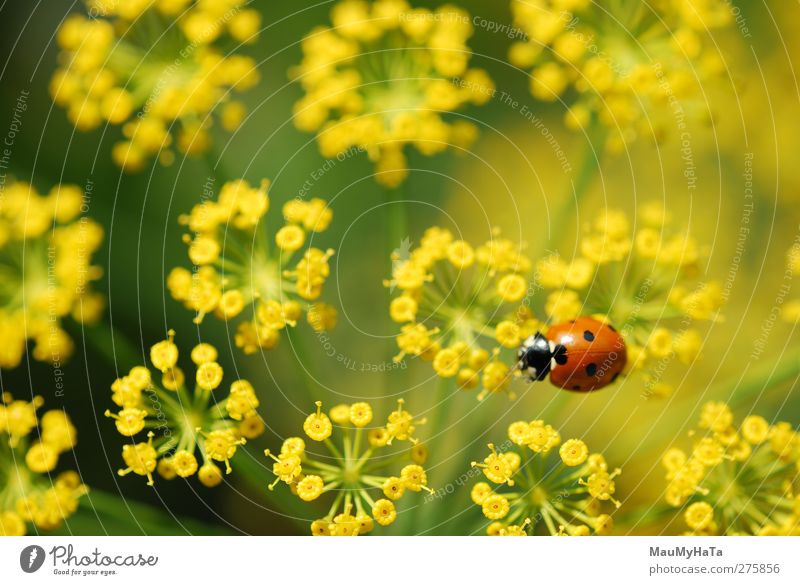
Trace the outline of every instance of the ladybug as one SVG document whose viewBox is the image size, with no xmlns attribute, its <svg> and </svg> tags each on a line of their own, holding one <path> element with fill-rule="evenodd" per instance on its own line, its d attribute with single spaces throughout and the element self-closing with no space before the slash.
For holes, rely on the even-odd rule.
<svg viewBox="0 0 800 585">
<path fill-rule="evenodd" d="M 579 318 L 552 326 L 545 334 L 538 332 L 526 339 L 518 353 L 518 367 L 521 372 L 529 377 L 530 381 L 543 381 L 549 374 L 551 383 L 564 389 L 581 392 L 588 392 L 602 388 L 614 382 L 624 368 L 627 361 L 627 352 L 624 339 L 613 326 L 590 317 Z"/>
</svg>

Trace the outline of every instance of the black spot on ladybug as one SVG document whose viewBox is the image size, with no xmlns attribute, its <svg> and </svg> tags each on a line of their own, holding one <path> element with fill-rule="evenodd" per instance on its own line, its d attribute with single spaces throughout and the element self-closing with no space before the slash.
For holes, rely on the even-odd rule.
<svg viewBox="0 0 800 585">
<path fill-rule="evenodd" d="M 593 333 L 589 330 L 585 330 L 583 334 L 584 339 L 589 342 L 594 341 L 595 337 Z"/>
<path fill-rule="evenodd" d="M 573 386 L 573 390 L 579 391 L 580 389 L 581 391 L 581 385 L 578 384 Z"/>
<path fill-rule="evenodd" d="M 592 377 L 596 374 L 597 370 L 597 366 L 595 363 L 591 363 L 586 366 L 586 371 L 587 375 Z"/>
</svg>

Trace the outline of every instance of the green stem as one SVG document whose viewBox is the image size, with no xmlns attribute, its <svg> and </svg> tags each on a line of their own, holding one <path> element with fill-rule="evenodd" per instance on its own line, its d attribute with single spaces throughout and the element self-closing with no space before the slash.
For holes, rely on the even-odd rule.
<svg viewBox="0 0 800 585">
<path fill-rule="evenodd" d="M 400 247 L 403 240 L 409 237 L 407 216 L 403 190 L 401 186 L 391 189 L 386 189 L 385 194 L 385 199 L 388 210 L 388 223 L 386 232 L 387 242 L 387 251 L 389 258 L 394 250 Z"/>
<path fill-rule="evenodd" d="M 575 179 L 570 181 L 571 190 L 559 204 L 552 215 L 547 230 L 542 230 L 546 237 L 540 244 L 537 250 L 546 250 L 552 247 L 552 243 L 557 243 L 569 229 L 569 221 L 579 209 L 582 201 L 592 184 L 597 172 L 600 168 L 605 139 L 605 133 L 599 121 L 593 119 L 587 130 L 584 150 L 581 161 L 581 166 Z"/>
<path fill-rule="evenodd" d="M 385 233 L 385 256 L 382 262 L 388 262 L 388 272 L 391 277 L 394 259 L 393 255 L 396 250 L 402 249 L 403 240 L 410 239 L 406 209 L 402 185 L 392 189 L 385 189 L 385 204 L 387 208 L 386 219 L 387 223 Z M 388 305 L 383 310 L 383 321 L 387 345 L 387 363 L 391 363 L 397 351 L 396 340 L 396 330 L 397 324 L 392 321 L 389 314 Z M 405 385 L 407 375 L 402 367 L 393 371 L 394 379 L 399 379 Z M 392 390 L 391 378 L 387 374 L 384 378 L 384 394 L 388 395 Z M 387 288 L 387 294 L 391 296 L 391 291 Z"/>
<path fill-rule="evenodd" d="M 169 511 L 101 490 L 93 489 L 81 500 L 81 505 L 77 513 L 66 520 L 63 527 L 59 529 L 58 533 L 74 535 L 193 535 L 219 535 L 230 534 L 230 529 L 209 524 L 189 518 L 175 517 Z"/>
<path fill-rule="evenodd" d="M 733 409 L 750 400 L 754 395 L 762 393 L 768 389 L 791 380 L 795 380 L 800 374 L 800 346 L 794 346 L 783 352 L 773 359 L 756 365 L 752 369 L 748 369 L 743 377 L 732 380 L 728 380 L 711 386 L 708 390 L 708 394 L 712 396 L 730 395 L 728 402 Z"/>
<path fill-rule="evenodd" d="M 319 390 L 316 384 L 316 378 L 309 368 L 312 363 L 316 363 L 321 355 L 321 351 L 309 351 L 305 332 L 296 330 L 303 325 L 299 323 L 294 327 L 287 327 L 283 332 L 285 334 L 297 363 L 294 369 L 302 380 L 302 385 L 306 390 L 309 400 L 313 401 L 319 398 Z"/>
<path fill-rule="evenodd" d="M 145 353 L 143 348 L 138 348 L 124 335 L 114 327 L 105 323 L 101 323 L 95 326 L 83 326 L 72 324 L 67 326 L 74 339 L 81 338 L 110 365 L 122 371 L 126 371 L 134 366 L 145 363 Z"/>
<path fill-rule="evenodd" d="M 222 163 L 222 157 L 218 154 L 214 148 L 209 148 L 204 154 L 205 160 L 214 179 L 215 179 L 219 189 L 221 185 L 231 180 L 233 176 Z"/>
<path fill-rule="evenodd" d="M 430 435 L 437 437 L 428 441 L 432 453 L 447 445 L 450 433 L 445 431 L 448 422 L 451 418 L 453 405 L 447 402 L 452 386 L 451 379 L 445 378 L 439 378 L 432 407 L 432 411 L 429 420 Z M 443 500 L 438 502 L 429 504 L 419 503 L 416 507 L 413 514 L 406 514 L 413 521 L 412 525 L 416 531 L 420 531 L 422 526 L 433 527 L 445 522 L 451 511 L 445 506 Z M 453 474 L 448 473 L 446 478 L 442 473 L 433 478 L 436 482 L 453 482 L 464 470 L 454 470 Z M 441 526 L 436 530 L 442 530 Z"/>
</svg>

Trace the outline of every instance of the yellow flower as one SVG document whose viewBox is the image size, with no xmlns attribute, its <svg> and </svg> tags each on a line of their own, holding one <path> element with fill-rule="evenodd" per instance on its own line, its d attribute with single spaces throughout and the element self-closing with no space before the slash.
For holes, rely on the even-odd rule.
<svg viewBox="0 0 800 585">
<path fill-rule="evenodd" d="M 24 536 L 32 524 L 39 531 L 48 531 L 56 529 L 77 510 L 79 500 L 88 490 L 74 470 L 55 473 L 61 455 L 71 450 L 77 442 L 75 430 L 66 414 L 60 410 L 47 411 L 39 420 L 36 410 L 43 405 L 42 397 L 36 397 L 30 402 L 14 400 L 9 393 L 3 393 L 0 405 L 0 536 Z"/>
<path fill-rule="evenodd" d="M 601 514 L 602 504 L 609 501 L 619 507 L 620 503 L 613 498 L 616 488 L 614 479 L 620 472 L 619 468 L 610 473 L 601 454 L 591 454 L 583 441 L 571 439 L 562 444 L 560 435 L 554 428 L 540 420 L 513 422 L 508 429 L 508 441 L 499 447 L 489 444 L 490 453 L 482 463 L 473 462 L 472 466 L 482 469 L 484 476 L 497 487 L 482 481 L 474 485 L 470 494 L 473 502 L 480 507 L 485 517 L 494 521 L 487 529 L 488 535 L 565 534 L 574 535 L 589 534 L 592 528 L 597 535 L 609 534 L 614 523 L 607 514 Z M 548 455 L 560 444 L 559 457 L 552 458 Z"/>
<path fill-rule="evenodd" d="M 702 2 L 661 2 L 643 8 L 635 2 L 619 2 L 599 12 L 590 1 L 544 0 L 540 2 L 512 0 L 511 7 L 515 25 L 525 33 L 526 38 L 513 44 L 509 53 L 511 64 L 530 71 L 530 92 L 541 101 L 555 101 L 568 96 L 572 101 L 565 117 L 565 124 L 572 129 L 584 128 L 594 118 L 608 131 L 607 148 L 618 151 L 639 137 L 658 140 L 674 126 L 675 103 L 680 102 L 680 114 L 701 121 L 709 117 L 705 99 L 706 86 L 714 80 L 723 78 L 725 67 L 712 36 L 715 30 L 729 25 L 733 20 L 729 6 L 724 0 L 709 0 Z"/>
<path fill-rule="evenodd" d="M 148 432 L 148 441 L 123 445 L 123 455 L 126 465 L 119 474 L 133 473 L 147 477 L 149 485 L 153 485 L 153 472 L 157 471 L 164 479 L 187 478 L 196 474 L 203 485 L 212 487 L 222 482 L 222 473 L 215 462 L 224 464 L 226 473 L 231 473 L 230 461 L 246 439 L 258 437 L 265 429 L 256 410 L 260 404 L 254 389 L 246 379 L 232 382 L 227 398 L 218 396 L 223 376 L 222 368 L 215 360 L 218 354 L 215 347 L 207 343 L 197 344 L 190 353 L 197 370 L 192 391 L 185 386 L 185 378 L 177 366 L 179 358 L 178 348 L 174 341 L 174 332 L 170 331 L 167 339 L 152 346 L 150 354 L 154 366 L 163 373 L 161 384 L 155 382 L 150 371 L 145 366 L 136 366 L 112 384 L 112 400 L 123 408 L 118 412 L 106 411 L 106 416 L 114 419 L 118 432 L 125 437 L 135 437 L 146 428 L 155 429 Z M 202 465 L 198 461 L 197 452 L 202 458 Z"/>
<path fill-rule="evenodd" d="M 720 402 L 707 402 L 701 410 L 698 430 L 690 432 L 694 445 L 690 453 L 675 447 L 668 450 L 661 461 L 666 473 L 665 499 L 670 505 L 683 510 L 683 517 L 692 534 L 704 535 L 769 534 L 797 535 L 800 528 L 800 508 L 797 504 L 797 486 L 800 479 L 800 435 L 787 423 L 770 424 L 760 416 L 750 415 L 736 428 L 729 406 Z"/>
<path fill-rule="evenodd" d="M 349 413 L 349 419 L 351 423 L 358 427 L 363 427 L 367 425 L 372 421 L 373 413 L 371 406 L 367 403 L 363 402 L 358 402 L 350 406 Z"/>
<path fill-rule="evenodd" d="M 305 434 L 315 441 L 323 441 L 327 439 L 331 436 L 333 428 L 332 424 L 327 415 L 321 412 L 322 406 L 322 401 L 316 401 L 317 411 L 309 415 L 304 422 L 303 427 Z"/>
<path fill-rule="evenodd" d="M 427 229 L 418 245 L 405 258 L 395 257 L 392 276 L 384 285 L 396 288 L 398 296 L 392 299 L 389 312 L 393 321 L 401 324 L 397 342 L 400 352 L 395 360 L 400 362 L 406 355 L 419 356 L 431 362 L 435 372 L 442 378 L 455 378 L 459 386 L 471 389 L 481 380 L 484 386 L 479 398 L 506 390 L 513 374 L 508 366 L 498 355 L 504 349 L 517 349 L 524 338 L 536 330 L 538 323 L 521 302 L 529 290 L 524 275 L 530 268 L 530 262 L 522 253 L 524 246 L 495 235 L 486 243 L 475 247 L 463 241 L 454 241 L 451 231 L 438 227 Z"/>
<path fill-rule="evenodd" d="M 220 468 L 215 464 L 211 462 L 207 462 L 199 468 L 197 475 L 198 475 L 198 480 L 206 487 L 212 488 L 217 486 L 222 482 L 223 478 Z M 164 479 L 170 479 L 167 475 Z"/>
<path fill-rule="evenodd" d="M 277 232 L 275 247 L 269 244 L 262 223 L 269 208 L 268 181 L 264 180 L 259 187 L 253 187 L 241 179 L 223 184 L 217 200 L 207 200 L 195 206 L 189 214 L 180 217 L 180 221 L 192 233 L 183 237 L 189 247 L 189 258 L 198 268 L 192 271 L 182 267 L 173 268 L 168 277 L 167 285 L 172 297 L 196 313 L 196 322 L 201 322 L 210 312 L 220 319 L 231 322 L 246 312 L 247 318 L 239 322 L 234 338 L 236 344 L 247 354 L 255 353 L 259 348 L 271 349 L 279 342 L 281 329 L 295 326 L 305 311 L 308 322 L 315 331 L 332 329 L 336 323 L 336 309 L 324 303 L 316 302 L 330 273 L 329 260 L 334 251 L 306 246 L 306 232 L 317 232 L 327 229 L 333 213 L 321 199 L 289 201 L 282 210 L 287 224 Z M 208 365 L 205 369 L 209 373 L 216 368 Z"/>
<path fill-rule="evenodd" d="M 434 10 L 412 9 L 405 0 L 339 0 L 331 10 L 331 27 L 317 27 L 302 40 L 303 60 L 291 73 L 302 83 L 305 94 L 294 106 L 294 124 L 301 130 L 316 133 L 320 150 L 324 157 L 332 158 L 352 150 L 366 151 L 376 168 L 375 180 L 388 187 L 396 187 L 407 178 L 406 146 L 413 146 L 426 157 L 436 154 L 451 146 L 457 150 L 468 148 L 476 133 L 475 126 L 463 120 L 447 121 L 448 113 L 462 110 L 468 104 L 485 104 L 494 94 L 493 83 L 484 70 L 468 68 L 471 52 L 466 43 L 473 31 L 469 14 L 451 4 Z M 464 261 L 469 262 L 468 248 L 453 251 Z"/>
<path fill-rule="evenodd" d="M 112 413 L 109 409 L 104 412 L 105 416 L 115 419 L 115 424 L 118 431 L 121 435 L 128 437 L 134 436 L 144 429 L 145 425 L 145 419 L 148 413 L 144 410 L 137 408 L 124 408 L 117 414 Z"/>
<path fill-rule="evenodd" d="M 316 499 L 323 493 L 324 485 L 322 478 L 316 475 L 308 475 L 298 482 L 297 487 L 297 491 L 298 497 L 304 501 L 308 502 Z"/>
<path fill-rule="evenodd" d="M 684 517 L 689 528 L 697 532 L 702 531 L 712 526 L 714 519 L 714 512 L 712 507 L 706 502 L 695 502 L 687 507 Z"/>
<path fill-rule="evenodd" d="M 72 355 L 73 342 L 61 326 L 67 318 L 90 324 L 98 320 L 104 307 L 103 296 L 91 290 L 91 282 L 101 277 L 101 269 L 91 264 L 92 257 L 102 242 L 103 232 L 99 225 L 85 217 L 79 217 L 83 203 L 83 193 L 76 185 L 57 185 L 46 195 L 41 195 L 28 183 L 14 182 L 3 187 L 0 209 L 0 269 L 3 275 L 0 287 L 0 337 L 3 341 L 0 351 L 0 368 L 11 369 L 20 364 L 30 340 L 32 344 L 31 356 L 38 361 L 62 363 Z"/>
<path fill-rule="evenodd" d="M 372 514 L 376 522 L 382 526 L 387 526 L 391 524 L 396 520 L 397 516 L 396 510 L 394 504 L 390 501 L 385 499 L 381 499 L 376 502 L 372 508 Z"/>
<path fill-rule="evenodd" d="M 174 453 L 170 460 L 170 464 L 177 476 L 184 478 L 190 477 L 195 474 L 198 468 L 198 464 L 194 453 L 186 450 L 179 450 Z"/>
<path fill-rule="evenodd" d="M 56 39 L 61 51 L 60 65 L 50 81 L 50 92 L 55 103 L 66 109 L 68 117 L 78 130 L 87 131 L 109 124 L 122 126 L 122 139 L 112 147 L 112 159 L 127 171 L 140 171 L 151 157 L 158 156 L 166 165 L 174 159 L 173 145 L 185 154 L 196 155 L 208 149 L 211 126 L 218 113 L 226 130 L 234 130 L 244 117 L 244 106 L 230 97 L 254 86 L 260 79 L 254 59 L 216 47 L 225 34 L 235 41 L 250 42 L 256 40 L 260 24 L 259 12 L 248 8 L 243 0 L 231 0 L 218 3 L 189 0 L 179 2 L 120 2 L 104 0 L 88 0 L 89 16 L 74 14 L 65 19 L 58 31 Z"/>
<path fill-rule="evenodd" d="M 397 519 L 395 504 L 408 492 L 429 491 L 427 476 L 422 465 L 428 454 L 412 437 L 417 420 L 403 408 L 402 401 L 386 419 L 385 426 L 366 430 L 373 418 L 373 409 L 368 403 L 360 402 L 350 405 L 338 405 L 330 410 L 330 417 L 322 411 L 322 402 L 316 401 L 316 411 L 308 416 L 303 425 L 304 432 L 311 439 L 324 445 L 328 453 L 322 456 L 307 449 L 303 438 L 291 437 L 285 439 L 278 454 L 266 449 L 265 455 L 273 460 L 272 471 L 276 478 L 268 489 L 273 490 L 280 482 L 289 485 L 293 493 L 306 502 L 314 501 L 330 493 L 333 498 L 333 505 L 325 505 L 327 515 L 311 523 L 311 535 L 356 535 L 369 533 L 376 524 L 387 527 Z M 396 475 L 387 475 L 388 468 L 403 460 L 411 461 Z M 397 442 L 412 441 L 412 449 L 398 447 Z M 334 427 L 331 418 L 337 423 Z"/>
<path fill-rule="evenodd" d="M 510 507 L 508 500 L 504 497 L 500 495 L 492 495 L 484 498 L 482 505 L 482 510 L 485 516 L 490 519 L 495 520 L 503 518 L 508 514 Z"/>
<path fill-rule="evenodd" d="M 559 451 L 562 461 L 566 465 L 572 467 L 583 464 L 587 459 L 589 454 L 587 445 L 583 441 L 576 439 L 570 439 L 563 443 Z"/>
</svg>

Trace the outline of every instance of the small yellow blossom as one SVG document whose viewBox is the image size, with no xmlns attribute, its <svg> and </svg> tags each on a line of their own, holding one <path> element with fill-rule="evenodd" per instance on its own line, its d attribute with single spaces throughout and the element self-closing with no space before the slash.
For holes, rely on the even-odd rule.
<svg viewBox="0 0 800 585">
<path fill-rule="evenodd" d="M 731 409 L 723 402 L 707 402 L 701 410 L 698 429 L 689 433 L 694 446 L 690 452 L 673 446 L 665 454 L 661 462 L 666 471 L 665 499 L 669 505 L 683 510 L 683 518 L 691 533 L 699 535 L 774 534 L 797 535 L 800 528 L 800 508 L 797 504 L 797 486 L 800 479 L 800 434 L 787 423 L 781 422 L 771 425 L 762 417 L 750 414 L 737 429 Z"/>
<path fill-rule="evenodd" d="M 483 245 L 473 247 L 465 241 L 455 241 L 451 231 L 433 226 L 425 232 L 419 244 L 404 258 L 394 257 L 392 276 L 385 284 L 396 289 L 398 294 L 391 302 L 389 311 L 392 320 L 401 325 L 397 341 L 400 352 L 394 360 L 399 361 L 406 356 L 418 356 L 430 361 L 436 374 L 443 378 L 454 378 L 461 388 L 472 388 L 482 381 L 483 389 L 478 398 L 506 391 L 513 376 L 512 367 L 497 355 L 504 350 L 516 350 L 524 339 L 538 328 L 538 323 L 527 308 L 519 304 L 528 292 L 528 285 L 524 275 L 530 269 L 530 262 L 522 253 L 524 245 L 515 243 L 496 234 Z"/>
<path fill-rule="evenodd" d="M 0 270 L 3 276 L 0 292 L 0 369 L 10 369 L 20 365 L 30 341 L 32 346 L 30 354 L 34 360 L 61 364 L 71 356 L 74 344 L 62 327 L 67 318 L 91 325 L 98 320 L 104 307 L 103 296 L 91 290 L 91 283 L 102 275 L 101 268 L 91 265 L 92 257 L 102 243 L 103 229 L 87 217 L 79 217 L 83 203 L 83 191 L 74 185 L 58 185 L 42 196 L 28 183 L 10 182 L 0 190 Z"/>
<path fill-rule="evenodd" d="M 512 422 L 508 429 L 508 442 L 499 447 L 489 443 L 490 453 L 482 463 L 472 462 L 473 467 L 479 467 L 491 484 L 481 480 L 472 487 L 470 495 L 473 502 L 480 507 L 484 516 L 493 522 L 487 527 L 487 535 L 561 534 L 580 535 L 594 533 L 600 535 L 610 534 L 614 523 L 609 515 L 600 513 L 604 502 L 620 503 L 613 498 L 616 488 L 614 478 L 621 472 L 617 469 L 609 473 L 604 458 L 599 453 L 590 454 L 587 445 L 581 440 L 571 439 L 562 443 L 558 431 L 541 420 Z M 557 448 L 559 455 L 556 459 L 548 456 Z"/>
<path fill-rule="evenodd" d="M 342 535 L 352 536 L 372 532 L 375 523 L 386 527 L 397 519 L 396 503 L 408 492 L 431 491 L 423 464 L 427 457 L 427 450 L 412 437 L 416 424 L 422 423 L 403 408 L 403 402 L 386 419 L 385 426 L 367 429 L 373 419 L 373 408 L 368 403 L 340 404 L 330 409 L 330 417 L 322 411 L 322 402 L 316 401 L 316 410 L 305 419 L 303 429 L 307 437 L 324 445 L 328 452 L 324 457 L 306 448 L 306 441 L 298 436 L 284 439 L 278 454 L 266 449 L 265 455 L 273 460 L 272 469 L 275 479 L 268 489 L 273 490 L 278 483 L 286 483 L 303 502 L 312 502 L 330 494 L 333 500 L 325 516 L 311 523 L 311 534 L 319 536 Z M 403 460 L 410 461 L 395 475 L 387 475 L 388 468 Z M 403 441 L 412 442 L 412 449 L 397 446 Z"/>
<path fill-rule="evenodd" d="M 179 219 L 190 231 L 184 238 L 189 247 L 189 259 L 198 268 L 194 271 L 181 267 L 174 268 L 166 280 L 171 296 L 195 313 L 198 324 L 209 313 L 225 321 L 232 321 L 246 313 L 247 318 L 239 321 L 234 340 L 244 353 L 251 354 L 261 349 L 271 349 L 278 343 L 282 329 L 296 326 L 305 311 L 308 323 L 316 332 L 332 329 L 336 323 L 336 309 L 318 300 L 330 272 L 329 260 L 334 251 L 307 246 L 306 234 L 326 230 L 332 218 L 332 212 L 321 199 L 292 200 L 284 205 L 283 212 L 286 223 L 276 236 L 276 246 L 270 245 L 265 234 L 265 218 L 270 206 L 267 179 L 257 188 L 242 180 L 224 183 L 216 200 L 205 200 Z M 215 372 L 216 367 L 199 364 L 206 375 Z M 214 358 L 201 358 L 206 362 L 213 362 Z"/>
<path fill-rule="evenodd" d="M 256 410 L 260 404 L 254 389 L 247 380 L 236 380 L 231 384 L 227 397 L 218 396 L 224 373 L 222 368 L 215 360 L 218 353 L 215 347 L 207 343 L 200 343 L 192 349 L 191 356 L 196 368 L 195 384 L 192 391 L 184 385 L 185 379 L 178 368 L 179 352 L 174 340 L 174 332 L 170 331 L 167 339 L 152 346 L 150 354 L 154 367 L 162 372 L 162 381 L 159 385 L 145 366 L 136 366 L 112 384 L 112 400 L 122 409 L 117 412 L 106 410 L 106 416 L 115 420 L 117 431 L 125 437 L 134 437 L 148 428 L 147 441 L 123 445 L 123 456 L 126 466 L 120 470 L 121 476 L 130 473 L 146 476 L 150 485 L 154 482 L 153 473 L 158 472 L 164 479 L 187 478 L 196 474 L 203 485 L 213 487 L 222 482 L 222 472 L 217 464 L 222 462 L 226 473 L 232 472 L 230 461 L 246 439 L 257 438 L 265 429 Z"/>
<path fill-rule="evenodd" d="M 37 411 L 43 404 L 41 397 L 36 397 L 30 402 L 13 399 L 10 393 L 3 393 L 0 405 L 0 536 L 22 536 L 27 534 L 30 526 L 34 526 L 36 531 L 50 531 L 56 529 L 77 510 L 80 498 L 89 491 L 74 470 L 55 473 L 62 455 L 72 450 L 77 442 L 76 432 L 68 416 L 61 410 L 51 410 L 38 417 Z"/>
<path fill-rule="evenodd" d="M 332 158 L 354 149 L 365 151 L 375 164 L 377 182 L 391 188 L 401 184 L 407 176 L 406 146 L 414 146 L 422 155 L 431 156 L 451 147 L 456 150 L 468 148 L 477 133 L 475 126 L 463 120 L 447 121 L 448 113 L 462 110 L 468 104 L 484 104 L 493 96 L 495 86 L 484 70 L 469 68 L 470 50 L 466 42 L 473 32 L 470 15 L 453 5 L 444 5 L 432 11 L 426 8 L 413 8 L 404 0 L 339 0 L 331 10 L 331 25 L 314 28 L 302 41 L 303 61 L 290 73 L 302 83 L 305 94 L 294 106 L 294 123 L 298 129 L 316 133 L 322 156 Z M 452 253 L 459 263 L 470 264 L 471 254 L 468 246 L 454 246 Z"/>
<path fill-rule="evenodd" d="M 512 65 L 530 71 L 530 92 L 537 99 L 548 102 L 569 98 L 569 107 L 565 116 L 565 125 L 574 130 L 586 129 L 591 120 L 597 120 L 608 133 L 606 148 L 617 152 L 641 136 L 658 141 L 675 123 L 672 102 L 680 100 L 681 114 L 701 121 L 709 117 L 705 96 L 707 84 L 725 75 L 724 62 L 709 32 L 729 25 L 733 20 L 729 5 L 723 0 L 658 2 L 643 8 L 635 3 L 617 2 L 599 11 L 592 2 L 581 0 L 570 1 L 552 0 L 512 0 L 511 7 L 515 25 L 525 33 L 525 38 L 512 44 L 508 55 Z"/>
<path fill-rule="evenodd" d="M 260 25 L 259 13 L 242 0 L 228 0 L 214 3 L 197 0 L 150 2 L 125 2 L 106 0 L 87 0 L 89 15 L 73 14 L 66 18 L 58 29 L 56 40 L 61 51 L 59 65 L 50 82 L 50 93 L 55 103 L 66 109 L 68 118 L 78 130 L 89 131 L 106 124 L 121 126 L 121 139 L 113 145 L 111 152 L 115 163 L 127 171 L 140 171 L 154 155 L 167 165 L 174 159 L 174 147 L 186 154 L 197 155 L 209 149 L 211 123 L 219 116 L 225 130 L 234 130 L 244 117 L 244 105 L 230 97 L 254 86 L 260 79 L 254 59 L 217 48 L 219 39 L 226 35 L 238 42 L 250 43 L 256 40 Z"/>
<path fill-rule="evenodd" d="M 331 436 L 333 428 L 332 424 L 327 415 L 321 412 L 322 404 L 321 400 L 316 402 L 317 409 L 316 413 L 310 414 L 306 419 L 303 425 L 304 432 L 312 439 L 316 441 L 323 441 L 327 439 Z"/>
</svg>

